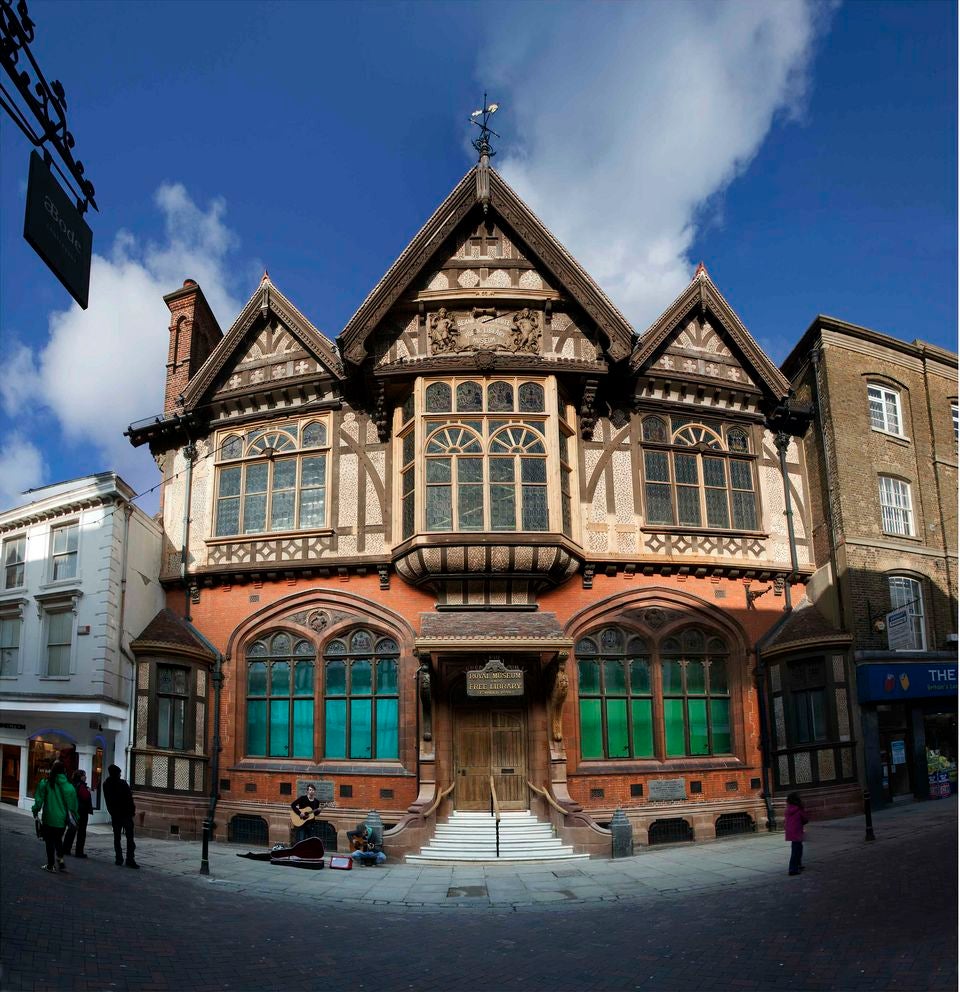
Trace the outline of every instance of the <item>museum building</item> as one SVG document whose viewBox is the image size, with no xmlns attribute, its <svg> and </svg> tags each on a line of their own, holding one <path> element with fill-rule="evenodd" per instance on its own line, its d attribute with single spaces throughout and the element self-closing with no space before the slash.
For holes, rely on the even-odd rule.
<svg viewBox="0 0 960 992">
<path fill-rule="evenodd" d="M 766 826 L 783 806 L 772 772 L 774 733 L 766 712 L 765 656 L 815 657 L 829 679 L 821 737 L 791 751 L 789 787 L 806 789 L 813 809 L 850 812 L 859 801 L 846 637 L 804 594 L 817 577 L 803 437 L 812 413 L 740 321 L 703 266 L 651 327 L 639 334 L 502 178 L 481 158 L 453 189 L 333 341 L 318 330 L 267 276 L 224 334 L 194 281 L 164 297 L 171 313 L 164 413 L 130 427 L 132 444 L 148 444 L 162 472 L 163 580 L 168 604 L 133 644 L 139 670 L 131 772 L 143 831 L 194 837 L 212 814 L 218 839 L 285 842 L 290 838 L 289 804 L 310 781 L 320 784 L 330 843 L 375 808 L 385 824 L 387 849 L 398 855 L 418 852 L 453 811 L 528 810 L 578 851 L 609 855 L 613 812 L 623 809 L 638 844 L 707 839 Z"/>
</svg>

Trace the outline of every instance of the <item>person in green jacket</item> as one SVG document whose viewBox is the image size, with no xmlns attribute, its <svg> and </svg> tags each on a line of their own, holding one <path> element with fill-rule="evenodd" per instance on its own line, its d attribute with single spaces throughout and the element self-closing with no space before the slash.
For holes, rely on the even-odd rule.
<svg viewBox="0 0 960 992">
<path fill-rule="evenodd" d="M 47 872 L 67 871 L 64 861 L 63 839 L 68 810 L 76 817 L 78 813 L 78 801 L 75 788 L 67 779 L 64 762 L 58 759 L 52 764 L 48 777 L 40 782 L 35 795 L 35 800 L 32 811 L 35 818 L 39 817 L 42 827 L 42 834 L 45 842 L 47 861 L 42 867 Z M 56 854 L 57 863 L 53 862 Z"/>
</svg>

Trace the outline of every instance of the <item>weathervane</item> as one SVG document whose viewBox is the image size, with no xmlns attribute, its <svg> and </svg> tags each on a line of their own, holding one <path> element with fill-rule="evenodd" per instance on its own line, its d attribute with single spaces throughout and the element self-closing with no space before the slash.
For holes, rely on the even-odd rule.
<svg viewBox="0 0 960 992">
<path fill-rule="evenodd" d="M 483 107 L 472 112 L 470 116 L 470 121 L 480 128 L 480 135 L 472 141 L 473 146 L 477 151 L 482 162 L 484 156 L 490 157 L 497 153 L 490 148 L 489 138 L 491 134 L 499 138 L 502 137 L 498 133 L 492 130 L 489 126 L 490 117 L 500 108 L 498 103 L 487 103 L 487 95 L 485 91 L 483 101 Z M 477 118 L 482 118 L 482 121 Z"/>
</svg>

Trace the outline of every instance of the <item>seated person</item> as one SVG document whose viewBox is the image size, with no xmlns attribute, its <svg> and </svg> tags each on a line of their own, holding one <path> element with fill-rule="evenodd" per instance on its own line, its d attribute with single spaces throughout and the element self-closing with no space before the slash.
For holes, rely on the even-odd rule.
<svg viewBox="0 0 960 992">
<path fill-rule="evenodd" d="M 317 798 L 315 785 L 311 784 L 307 788 L 306 794 L 297 798 L 291 805 L 291 809 L 300 817 L 309 817 L 298 826 L 295 833 L 295 842 L 299 842 L 309 837 L 320 837 L 320 829 L 316 817 L 321 805 Z"/>
<path fill-rule="evenodd" d="M 378 842 L 376 835 L 366 822 L 360 822 L 355 830 L 346 832 L 348 841 L 354 849 L 351 856 L 356 861 L 364 865 L 382 865 L 386 860 L 386 856 L 382 849 L 382 844 Z"/>
</svg>

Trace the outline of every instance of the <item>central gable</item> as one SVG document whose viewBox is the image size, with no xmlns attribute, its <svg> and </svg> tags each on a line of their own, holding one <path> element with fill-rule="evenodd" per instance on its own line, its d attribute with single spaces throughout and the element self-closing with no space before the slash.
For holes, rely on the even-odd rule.
<svg viewBox="0 0 960 992">
<path fill-rule="evenodd" d="M 463 340 L 465 330 L 471 337 L 478 328 L 463 321 L 496 322 L 506 315 L 511 323 L 505 333 L 514 337 L 514 344 L 501 335 L 503 347 L 496 350 L 528 352 L 531 337 L 539 332 L 530 326 L 530 310 L 536 315 L 540 335 L 557 310 L 568 316 L 578 313 L 585 330 L 614 362 L 628 358 L 633 345 L 633 329 L 604 293 L 510 187 L 492 170 L 482 164 L 469 172 L 418 233 L 347 324 L 338 341 L 345 359 L 359 365 L 373 352 L 379 359 L 383 352 L 382 337 L 410 336 L 412 323 L 392 312 L 413 304 L 418 312 L 421 327 L 434 332 L 433 342 Z M 426 357 L 434 353 L 428 348 L 416 348 L 411 354 L 408 340 L 397 357 Z M 593 346 L 588 360 L 595 361 L 597 348 Z M 451 304 L 440 314 L 441 302 Z M 520 326 L 513 322 L 518 313 Z"/>
</svg>

